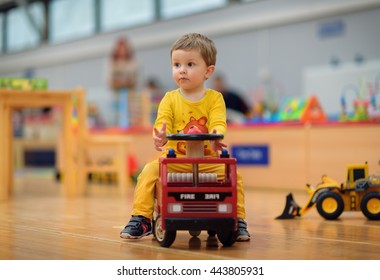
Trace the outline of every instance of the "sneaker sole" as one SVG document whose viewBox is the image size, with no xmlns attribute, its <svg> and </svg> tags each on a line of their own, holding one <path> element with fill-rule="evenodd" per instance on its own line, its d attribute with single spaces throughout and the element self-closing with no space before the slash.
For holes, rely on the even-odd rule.
<svg viewBox="0 0 380 280">
<path fill-rule="evenodd" d="M 147 232 L 140 236 L 133 236 L 127 233 L 121 233 L 120 236 L 121 238 L 126 239 L 140 239 L 145 236 L 149 235 L 153 232 L 152 231 L 148 231 L 150 232 Z"/>
<path fill-rule="evenodd" d="M 243 242 L 246 241 L 250 241 L 250 237 L 248 236 L 238 236 L 236 240 L 237 241 Z"/>
</svg>

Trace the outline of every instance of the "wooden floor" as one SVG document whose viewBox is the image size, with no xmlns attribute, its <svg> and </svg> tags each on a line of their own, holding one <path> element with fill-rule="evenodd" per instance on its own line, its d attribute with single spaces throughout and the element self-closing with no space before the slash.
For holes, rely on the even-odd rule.
<svg viewBox="0 0 380 280">
<path fill-rule="evenodd" d="M 60 186 L 54 180 L 50 170 L 26 171 L 16 173 L 16 187 L 14 196 L 8 202 L 0 202 L 0 259 L 5 260 L 51 260 L 135 260 L 139 259 L 154 260 L 200 260 L 204 259 L 267 260 L 344 260 L 348 259 L 355 260 L 367 259 L 378 260 L 380 256 L 380 222 L 367 220 L 361 213 L 344 213 L 338 221 L 326 221 L 318 215 L 316 209 L 312 209 L 306 216 L 292 220 L 274 220 L 276 216 L 282 213 L 286 195 L 285 191 L 251 190 L 246 192 L 247 221 L 252 238 L 251 242 L 235 243 L 232 247 L 224 248 L 214 240 L 208 240 L 205 232 L 197 238 L 193 238 L 186 232 L 178 232 L 174 244 L 169 248 L 162 248 L 149 236 L 137 241 L 124 240 L 119 237 L 119 233 L 129 219 L 133 190 L 131 188 L 126 197 L 118 196 L 114 186 L 91 186 L 87 197 L 66 199 L 60 194 Z M 306 202 L 307 196 L 306 191 L 293 194 L 299 205 Z"/>
</svg>

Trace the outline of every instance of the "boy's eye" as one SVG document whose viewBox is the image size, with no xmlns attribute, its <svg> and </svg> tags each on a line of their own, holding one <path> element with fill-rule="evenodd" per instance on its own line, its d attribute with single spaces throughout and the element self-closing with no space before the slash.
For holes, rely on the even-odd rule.
<svg viewBox="0 0 380 280">
<path fill-rule="evenodd" d="M 191 63 L 188 63 L 189 68 L 190 67 L 194 66 L 194 63 L 190 62 Z"/>
<path fill-rule="evenodd" d="M 179 66 L 180 68 L 180 64 L 178 63 L 174 63 L 174 67 L 178 68 Z"/>
</svg>

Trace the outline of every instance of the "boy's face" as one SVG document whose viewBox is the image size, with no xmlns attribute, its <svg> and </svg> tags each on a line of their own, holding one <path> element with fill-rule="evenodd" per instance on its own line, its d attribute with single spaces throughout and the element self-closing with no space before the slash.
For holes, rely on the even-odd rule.
<svg viewBox="0 0 380 280">
<path fill-rule="evenodd" d="M 213 73 L 215 68 L 213 65 L 207 66 L 200 53 L 196 50 L 176 50 L 172 52 L 172 72 L 173 78 L 176 83 L 181 89 L 183 93 L 191 94 L 192 93 L 199 93 L 204 90 L 204 84 L 205 80 L 209 78 Z"/>
</svg>

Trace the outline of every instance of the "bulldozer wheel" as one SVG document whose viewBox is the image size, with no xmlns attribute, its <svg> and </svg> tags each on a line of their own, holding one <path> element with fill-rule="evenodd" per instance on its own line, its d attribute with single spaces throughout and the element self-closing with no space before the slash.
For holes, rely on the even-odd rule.
<svg viewBox="0 0 380 280">
<path fill-rule="evenodd" d="M 338 218 L 342 213 L 344 209 L 344 203 L 340 195 L 334 192 L 327 192 L 322 193 L 319 197 L 318 197 L 316 206 L 319 214 L 323 217 L 328 220 L 334 220 Z"/>
<path fill-rule="evenodd" d="M 380 193 L 376 192 L 371 192 L 364 195 L 364 196 L 360 204 L 362 213 L 369 219 L 372 220 L 380 220 Z"/>
</svg>

